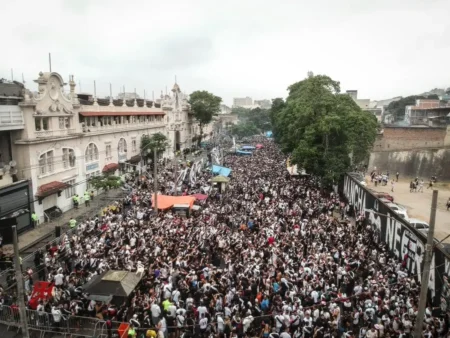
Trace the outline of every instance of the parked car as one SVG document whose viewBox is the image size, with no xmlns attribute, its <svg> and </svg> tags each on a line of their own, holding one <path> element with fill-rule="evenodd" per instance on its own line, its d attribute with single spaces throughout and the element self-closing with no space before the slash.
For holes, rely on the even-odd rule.
<svg viewBox="0 0 450 338">
<path fill-rule="evenodd" d="M 420 231 L 421 230 L 425 230 L 422 232 L 427 232 L 429 228 L 429 224 L 426 222 L 418 219 L 412 218 L 410 218 L 409 221 L 410 225 L 414 227 L 416 229 Z"/>
<path fill-rule="evenodd" d="M 402 218 L 406 220 L 407 222 L 409 219 L 409 217 L 407 213 L 406 208 L 405 208 L 394 203 L 387 203 L 387 207 L 388 206 L 398 215 Z"/>
<path fill-rule="evenodd" d="M 394 197 L 389 194 L 390 193 L 384 192 L 379 192 L 372 190 L 371 191 L 376 197 L 381 199 L 382 198 L 389 200 L 390 202 L 394 202 Z"/>
</svg>

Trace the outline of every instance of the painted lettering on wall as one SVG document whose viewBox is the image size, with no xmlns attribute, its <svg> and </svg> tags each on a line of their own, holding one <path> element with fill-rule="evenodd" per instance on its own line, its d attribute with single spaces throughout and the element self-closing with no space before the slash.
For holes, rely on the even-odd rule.
<svg viewBox="0 0 450 338">
<path fill-rule="evenodd" d="M 423 235 L 414 229 L 403 219 L 396 214 L 388 207 L 364 187 L 357 183 L 355 179 L 347 175 L 344 180 L 343 193 L 348 200 L 358 211 L 365 210 L 366 219 L 377 232 L 379 240 L 387 244 L 389 250 L 399 261 L 403 262 L 405 267 L 408 271 L 417 281 L 421 280 L 423 268 L 426 239 Z M 439 301 L 441 296 L 443 279 L 438 277 L 445 273 L 450 274 L 450 261 L 443 252 L 435 249 L 432 260 L 429 283 L 429 288 L 433 301 L 434 305 L 439 306 Z"/>
</svg>

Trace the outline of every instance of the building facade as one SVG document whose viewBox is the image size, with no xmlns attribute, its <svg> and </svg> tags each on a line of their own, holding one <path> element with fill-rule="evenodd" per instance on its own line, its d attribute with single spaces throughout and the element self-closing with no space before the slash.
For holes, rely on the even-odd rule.
<svg viewBox="0 0 450 338">
<path fill-rule="evenodd" d="M 234 98 L 233 101 L 233 107 L 242 107 L 253 106 L 253 99 L 250 97 L 247 97 L 243 98 Z"/>
<path fill-rule="evenodd" d="M 0 218 L 6 218 L 15 217 L 17 221 L 17 229 L 19 233 L 26 230 L 31 227 L 31 213 L 32 209 L 31 182 L 20 177 L 19 170 L 21 170 L 21 166 L 12 150 L 13 146 L 12 140 L 24 130 L 25 126 L 23 114 L 19 105 L 23 98 L 24 85 L 16 82 L 9 82 L 0 80 Z"/>
<path fill-rule="evenodd" d="M 162 133 L 167 136 L 170 144 L 163 156 L 170 158 L 174 156 L 174 152 L 192 146 L 192 137 L 199 133 L 199 127 L 192 114 L 186 96 L 182 93 L 177 83 L 173 86 L 172 94 L 161 97 L 160 104 L 141 99 L 97 99 L 94 94 L 93 100 L 80 100 L 75 90 L 76 86 L 72 76 L 69 82 L 69 92 L 65 91 L 63 78 L 57 73 L 40 73 L 37 81 L 38 91 L 35 95 L 26 90 L 18 106 L 23 117 L 22 128 L 11 135 L 12 144 L 11 154 L 17 163 L 18 177 L 32 181 L 33 207 L 41 221 L 45 221 L 55 209 L 65 212 L 73 207 L 73 197 L 76 193 L 81 196 L 91 188 L 88 181 L 91 177 L 105 173 L 117 174 L 141 166 L 140 141 L 143 135 Z M 203 133 L 210 137 L 212 126 L 206 126 Z"/>
<path fill-rule="evenodd" d="M 450 114 L 450 105 L 447 103 L 439 100 L 429 99 L 417 99 L 415 106 L 405 106 L 405 115 L 404 120 L 406 124 L 411 126 L 418 125 L 423 125 L 433 127 L 442 127 L 447 126 L 448 120 L 447 116 Z"/>
</svg>

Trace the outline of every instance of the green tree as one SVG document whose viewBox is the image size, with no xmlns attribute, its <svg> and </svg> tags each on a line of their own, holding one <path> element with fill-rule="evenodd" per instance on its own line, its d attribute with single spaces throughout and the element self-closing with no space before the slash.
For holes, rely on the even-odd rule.
<svg viewBox="0 0 450 338">
<path fill-rule="evenodd" d="M 249 111 L 246 121 L 252 124 L 258 129 L 262 132 L 267 131 L 272 129 L 271 122 L 270 114 L 270 110 L 258 108 L 256 108 Z"/>
<path fill-rule="evenodd" d="M 245 122 L 246 123 L 241 123 L 232 126 L 230 131 L 232 135 L 236 136 L 239 138 L 248 137 L 252 136 L 257 135 L 261 132 L 260 131 L 255 125 L 251 123 Z"/>
<path fill-rule="evenodd" d="M 159 132 L 150 136 L 148 135 L 143 135 L 141 139 L 140 146 L 141 153 L 143 153 L 145 158 L 153 156 L 153 152 L 156 148 L 158 154 L 159 154 L 165 151 L 165 149 L 169 146 L 169 142 L 166 136 Z"/>
<path fill-rule="evenodd" d="M 106 174 L 102 174 L 104 175 L 95 176 L 90 178 L 89 180 L 89 184 L 93 186 L 93 188 L 97 191 L 102 190 L 107 191 L 110 189 L 118 188 L 122 185 L 120 177 L 112 175 Z"/>
<path fill-rule="evenodd" d="M 271 119 L 272 130 L 273 136 L 275 140 L 275 141 L 279 141 L 278 135 L 279 135 L 277 122 L 278 122 L 282 119 L 278 119 L 286 105 L 286 104 L 283 98 L 276 98 L 272 100 L 272 105 L 269 111 L 270 121 Z"/>
<path fill-rule="evenodd" d="M 207 91 L 195 91 L 190 95 L 189 102 L 190 106 L 195 118 L 199 124 L 200 133 L 198 143 L 200 145 L 203 134 L 203 126 L 211 122 L 214 116 L 218 115 L 220 111 L 220 106 L 222 99 Z"/>
<path fill-rule="evenodd" d="M 231 113 L 237 115 L 240 120 L 245 119 L 247 118 L 250 111 L 250 109 L 241 107 L 233 107 Z"/>
<path fill-rule="evenodd" d="M 276 103 L 271 110 L 272 121 L 275 126 L 276 134 L 276 140 L 285 152 L 292 153 L 292 163 L 319 177 L 324 185 L 329 185 L 338 180 L 350 167 L 352 158 L 354 163 L 359 163 L 367 159 L 377 134 L 377 120 L 372 114 L 362 111 L 348 95 L 340 94 L 340 83 L 324 75 L 311 75 L 304 80 L 289 86 L 289 95 L 286 102 L 277 99 Z"/>
</svg>

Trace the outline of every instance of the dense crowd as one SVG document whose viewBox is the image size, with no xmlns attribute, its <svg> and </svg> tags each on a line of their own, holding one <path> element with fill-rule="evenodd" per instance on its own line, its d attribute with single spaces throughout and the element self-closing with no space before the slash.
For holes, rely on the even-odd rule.
<svg viewBox="0 0 450 338">
<path fill-rule="evenodd" d="M 104 320 L 108 326 L 114 321 L 131 323 L 129 336 L 166 337 L 282 337 L 412 337 L 420 290 L 416 276 L 408 275 L 405 262 L 390 255 L 385 244 L 379 242 L 373 228 L 335 193 L 321 189 L 313 177 L 291 177 L 286 170 L 286 159 L 270 140 L 255 139 L 265 147 L 255 151 L 252 156 L 226 156 L 224 165 L 232 169 L 232 177 L 225 190 L 211 189 L 207 200 L 202 203 L 202 209 L 185 218 L 168 211 L 160 212 L 156 218 L 151 214 L 152 179 L 134 178 L 128 182 L 131 188 L 129 196 L 106 210 L 103 217 L 88 220 L 78 226 L 76 234 L 36 255 L 34 276 L 55 283 L 55 293 L 51 301 L 40 300 L 36 310 L 52 313 L 55 323 L 63 315 L 94 316 Z M 110 269 L 134 271 L 144 276 L 128 301 L 122 304 L 104 303 L 88 300 L 82 286 L 96 275 Z M 423 337 L 447 337 L 448 321 L 447 317 L 433 316 L 431 308 L 427 308 Z M 194 185 L 188 181 L 183 183 L 182 193 L 188 195 L 204 191 L 212 174 L 206 170 L 199 175 Z M 161 194 L 173 191 L 173 173 L 167 169 L 160 177 Z M 31 291 L 33 272 L 29 272 L 26 283 L 27 291 Z"/>
</svg>

